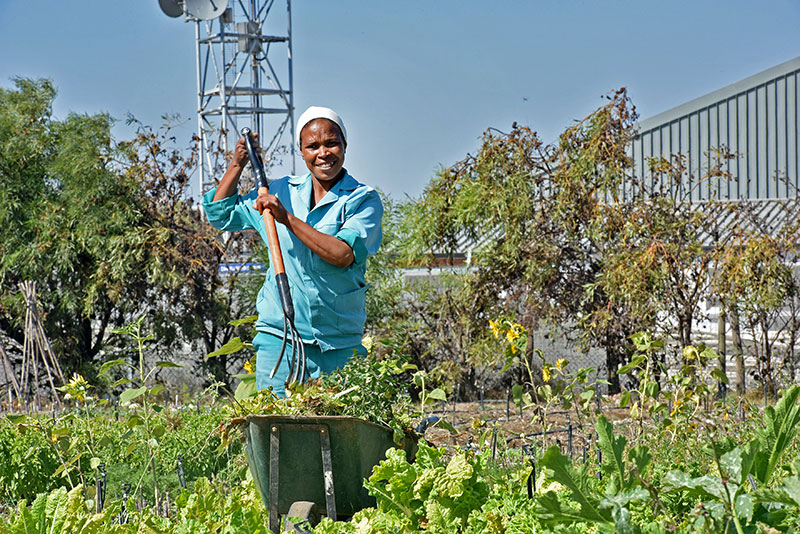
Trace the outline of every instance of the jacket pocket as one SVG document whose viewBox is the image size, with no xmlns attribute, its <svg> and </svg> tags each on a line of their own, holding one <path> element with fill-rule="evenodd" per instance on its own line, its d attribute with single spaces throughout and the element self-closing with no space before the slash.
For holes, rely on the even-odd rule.
<svg viewBox="0 0 800 534">
<path fill-rule="evenodd" d="M 366 318 L 365 299 L 366 292 L 369 286 L 366 285 L 353 291 L 338 295 L 335 300 L 335 308 L 338 318 L 338 325 L 342 334 L 362 334 Z"/>
</svg>

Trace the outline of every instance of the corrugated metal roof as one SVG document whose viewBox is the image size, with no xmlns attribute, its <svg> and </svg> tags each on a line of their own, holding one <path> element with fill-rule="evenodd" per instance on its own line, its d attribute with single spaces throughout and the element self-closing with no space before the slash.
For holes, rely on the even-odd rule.
<svg viewBox="0 0 800 534">
<path fill-rule="evenodd" d="M 800 152 L 798 148 L 800 115 L 800 56 L 638 123 L 638 134 L 631 147 L 636 175 L 659 182 L 650 174 L 648 158 L 667 157 L 671 154 L 682 154 L 686 159 L 689 175 L 682 186 L 691 200 L 702 200 L 714 197 L 724 199 L 761 199 L 794 197 L 800 189 Z M 740 156 L 725 163 L 725 169 L 733 179 L 698 185 L 699 179 L 714 163 L 711 150 L 723 147 Z"/>
</svg>

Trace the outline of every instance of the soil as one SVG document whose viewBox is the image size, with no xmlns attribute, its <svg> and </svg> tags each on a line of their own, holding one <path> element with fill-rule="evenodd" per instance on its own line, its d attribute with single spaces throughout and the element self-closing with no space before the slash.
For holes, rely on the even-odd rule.
<svg viewBox="0 0 800 534">
<path fill-rule="evenodd" d="M 530 445 L 542 450 L 552 445 L 559 445 L 564 453 L 576 456 L 592 450 L 595 438 L 593 422 L 595 415 L 579 417 L 575 409 L 567 411 L 559 407 L 551 408 L 546 417 L 547 434 L 543 435 L 544 426 L 541 407 L 536 406 L 522 410 L 512 402 L 507 405 L 505 400 L 477 402 L 450 403 L 445 407 L 426 414 L 438 417 L 446 422 L 429 425 L 423 435 L 427 442 L 437 446 L 448 448 L 473 448 L 490 445 L 494 438 L 499 445 L 503 441 L 509 448 L 519 448 Z M 609 420 L 623 422 L 629 417 L 629 410 L 616 408 L 618 401 L 610 396 L 601 410 Z M 447 422 L 455 428 L 455 434 L 447 428 Z"/>
</svg>

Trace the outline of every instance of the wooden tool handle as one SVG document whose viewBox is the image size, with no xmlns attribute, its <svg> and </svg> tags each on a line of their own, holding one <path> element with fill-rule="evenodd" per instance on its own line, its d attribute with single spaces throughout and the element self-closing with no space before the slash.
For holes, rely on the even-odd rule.
<svg viewBox="0 0 800 534">
<path fill-rule="evenodd" d="M 280 244 L 278 238 L 276 224 L 273 216 L 269 210 L 265 209 L 263 212 L 263 216 L 268 243 L 274 271 L 276 275 L 285 272 L 285 269 Z M 269 192 L 266 187 L 261 187 L 259 190 L 259 195 Z"/>
</svg>

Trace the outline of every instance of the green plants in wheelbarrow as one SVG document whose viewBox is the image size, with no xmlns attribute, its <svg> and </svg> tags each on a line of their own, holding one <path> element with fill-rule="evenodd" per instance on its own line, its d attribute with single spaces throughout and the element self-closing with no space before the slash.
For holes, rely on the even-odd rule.
<svg viewBox="0 0 800 534">
<path fill-rule="evenodd" d="M 269 513 L 271 531 L 279 530 L 281 514 L 313 521 L 323 514 L 332 519 L 346 518 L 367 507 L 376 505 L 374 500 L 362 483 L 391 448 L 402 449 L 411 460 L 416 452 L 416 434 L 412 431 L 411 398 L 401 375 L 412 368 L 397 361 L 366 356 L 353 358 L 347 366 L 326 376 L 288 387 L 286 398 L 279 398 L 267 389 L 242 398 L 232 405 L 232 416 L 226 434 L 232 436 L 231 430 L 238 427 L 243 430 L 247 460 L 253 478 Z"/>
<path fill-rule="evenodd" d="M 242 423 L 244 417 L 253 414 L 308 415 L 323 416 L 346 416 L 366 420 L 392 429 L 394 442 L 399 446 L 409 437 L 413 437 L 412 426 L 413 406 L 407 383 L 402 376 L 417 368 L 396 359 L 380 359 L 372 355 L 355 357 L 343 368 L 317 379 L 311 379 L 301 384 L 292 384 L 287 387 L 287 397 L 279 398 L 269 389 L 254 391 L 232 403 L 228 416 L 234 425 Z M 246 368 L 252 369 L 253 365 L 249 363 Z"/>
</svg>

